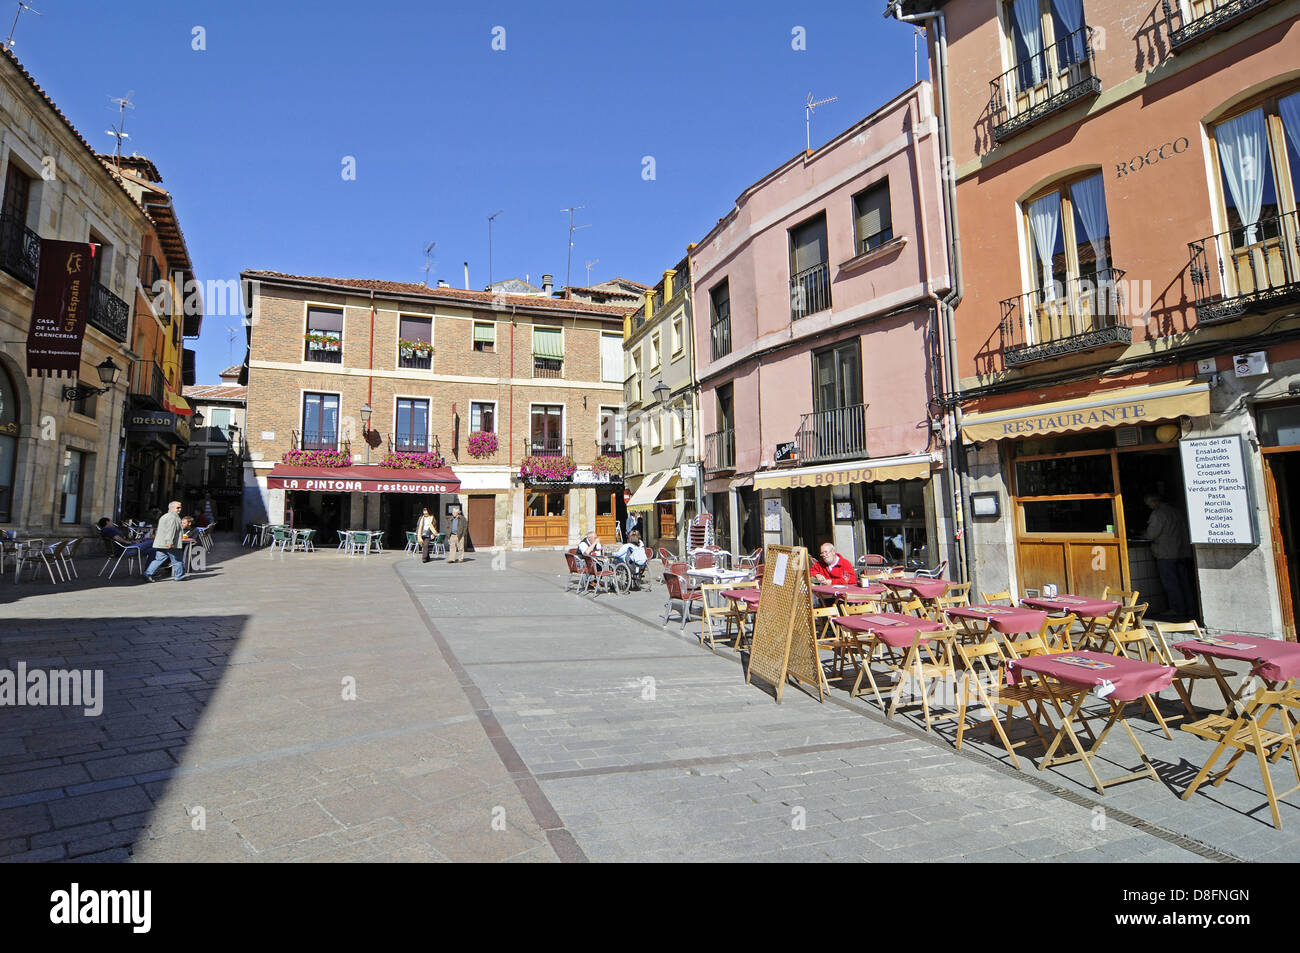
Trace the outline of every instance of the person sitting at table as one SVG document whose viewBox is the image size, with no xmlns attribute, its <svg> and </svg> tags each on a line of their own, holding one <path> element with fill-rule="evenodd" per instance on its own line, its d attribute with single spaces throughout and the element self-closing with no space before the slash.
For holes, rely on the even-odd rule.
<svg viewBox="0 0 1300 953">
<path fill-rule="evenodd" d="M 630 534 L 627 541 L 611 557 L 617 560 L 630 562 L 639 570 L 645 567 L 648 561 L 643 543 L 639 532 L 634 529 Z"/>
<path fill-rule="evenodd" d="M 587 534 L 585 538 L 578 543 L 578 555 L 585 557 L 603 555 L 603 548 L 599 540 L 597 533 L 593 530 Z"/>
<path fill-rule="evenodd" d="M 812 561 L 809 570 L 814 578 L 838 585 L 857 585 L 858 579 L 850 561 L 836 552 L 832 543 L 824 542 L 820 550 L 820 558 Z"/>
<path fill-rule="evenodd" d="M 108 517 L 103 517 L 96 524 L 102 538 L 110 542 L 115 538 L 119 538 L 125 542 L 128 541 L 127 534 Z"/>
</svg>

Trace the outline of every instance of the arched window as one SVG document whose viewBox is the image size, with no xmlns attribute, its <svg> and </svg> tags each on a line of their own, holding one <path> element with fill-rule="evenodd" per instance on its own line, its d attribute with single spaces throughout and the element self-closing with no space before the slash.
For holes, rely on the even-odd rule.
<svg viewBox="0 0 1300 953">
<path fill-rule="evenodd" d="M 19 429 L 19 409 L 16 386 L 7 370 L 0 364 L 0 523 L 9 522 L 11 518 Z"/>
</svg>

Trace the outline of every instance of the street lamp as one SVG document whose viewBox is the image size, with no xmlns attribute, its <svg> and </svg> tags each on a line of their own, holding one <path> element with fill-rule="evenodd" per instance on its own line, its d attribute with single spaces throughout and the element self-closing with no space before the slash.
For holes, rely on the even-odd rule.
<svg viewBox="0 0 1300 953">
<path fill-rule="evenodd" d="M 658 403 L 666 404 L 671 392 L 669 387 L 660 379 L 656 385 L 651 391 Z"/>
<path fill-rule="evenodd" d="M 203 427 L 205 422 L 205 417 L 201 411 L 195 410 L 192 416 L 192 424 L 193 428 L 198 429 Z"/>
<path fill-rule="evenodd" d="M 373 408 L 367 403 L 360 408 L 360 414 L 362 423 L 363 439 L 366 445 L 366 463 L 369 464 L 370 447 L 369 434 L 369 425 L 373 412 Z"/>
<path fill-rule="evenodd" d="M 120 370 L 110 356 L 96 367 L 99 378 L 104 387 L 96 388 L 85 385 L 65 386 L 62 391 L 62 399 L 66 401 L 75 402 L 105 393 L 111 389 Z"/>
</svg>

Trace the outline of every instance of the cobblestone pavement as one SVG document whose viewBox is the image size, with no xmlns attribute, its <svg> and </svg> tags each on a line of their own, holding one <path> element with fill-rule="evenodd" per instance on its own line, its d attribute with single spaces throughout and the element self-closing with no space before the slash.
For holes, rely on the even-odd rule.
<svg viewBox="0 0 1300 953">
<path fill-rule="evenodd" d="M 97 718 L 68 707 L 11 708 L 0 723 L 0 859 L 21 860 L 1009 860 L 1186 862 L 1297 859 L 1300 795 L 1284 799 L 1284 831 L 1272 829 L 1257 768 L 1243 761 L 1223 785 L 1178 798 L 1211 746 L 1175 729 L 1170 742 L 1143 713 L 1129 719 L 1162 778 L 1118 785 L 1099 798 L 1077 765 L 1037 772 L 1031 748 L 1021 748 L 1022 771 L 979 730 L 956 753 L 951 725 L 927 734 L 906 714 L 891 719 L 836 688 L 825 704 L 789 686 L 781 704 L 745 680 L 737 657 L 700 648 L 697 623 L 662 625 L 663 590 L 593 598 L 566 591 L 559 553 L 472 554 L 462 565 L 421 564 L 396 552 L 368 557 L 248 552 L 225 540 L 211 569 L 179 584 L 95 579 L 100 562 L 83 560 L 81 581 L 65 587 L 0 580 L 0 669 L 103 669 L 105 706 Z M 1130 770 L 1137 760 L 1120 734 L 1107 741 L 1103 776 Z M 1284 788 L 1289 765 L 1273 769 Z"/>
</svg>

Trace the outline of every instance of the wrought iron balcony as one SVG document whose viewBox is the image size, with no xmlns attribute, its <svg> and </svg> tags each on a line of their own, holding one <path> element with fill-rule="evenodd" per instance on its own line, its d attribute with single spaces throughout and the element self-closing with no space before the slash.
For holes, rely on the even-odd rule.
<svg viewBox="0 0 1300 953">
<path fill-rule="evenodd" d="M 388 448 L 389 452 L 410 453 L 440 452 L 440 445 L 438 437 L 434 434 L 431 444 L 428 436 L 417 434 L 390 434 L 388 438 Z"/>
<path fill-rule="evenodd" d="M 1227 29 L 1257 13 L 1270 4 L 1273 0 L 1190 0 L 1191 15 L 1186 18 L 1178 11 L 1179 26 L 1170 30 L 1170 46 L 1176 52 L 1193 44 L 1210 35 Z M 1172 23 L 1175 18 L 1175 12 L 1169 0 L 1162 0 L 1166 20 Z"/>
<path fill-rule="evenodd" d="M 88 324 L 101 331 L 118 342 L 125 343 L 127 336 L 129 316 L 129 307 L 127 302 L 115 295 L 99 282 L 92 282 Z"/>
<path fill-rule="evenodd" d="M 1215 324 L 1234 320 L 1244 315 L 1300 299 L 1300 213 L 1293 212 L 1261 218 L 1251 229 L 1237 228 L 1189 243 L 1190 269 L 1199 324 Z"/>
<path fill-rule="evenodd" d="M 726 429 L 707 435 L 705 439 L 705 468 L 707 472 L 714 473 L 735 470 L 735 429 Z"/>
<path fill-rule="evenodd" d="M 319 339 L 315 340 L 306 340 L 304 361 L 342 364 L 342 349 L 340 337 L 333 337 L 328 340 Z"/>
<path fill-rule="evenodd" d="M 540 456 L 573 457 L 573 439 L 565 440 L 557 437 L 541 436 L 535 436 L 530 439 L 526 438 L 523 442 L 523 451 L 525 456 Z"/>
<path fill-rule="evenodd" d="M 563 377 L 563 359 L 546 358 L 534 355 L 534 378 L 553 378 L 557 379 Z"/>
<path fill-rule="evenodd" d="M 803 415 L 796 438 L 800 458 L 804 461 L 834 460 L 867 456 L 865 404 L 856 404 Z"/>
<path fill-rule="evenodd" d="M 988 111 L 991 118 L 993 140 L 999 143 L 1021 132 L 1050 115 L 1081 99 L 1101 93 L 1101 83 L 1095 72 L 1093 32 L 1092 27 L 1083 27 L 991 81 L 991 97 Z"/>
<path fill-rule="evenodd" d="M 405 369 L 422 369 L 427 370 L 431 369 L 432 359 L 432 351 L 419 352 L 402 348 L 399 352 L 398 367 Z"/>
<path fill-rule="evenodd" d="M 153 402 L 155 408 L 162 408 L 164 404 L 164 393 L 166 385 L 166 379 L 160 366 L 154 361 L 137 361 L 132 364 L 130 384 L 130 394 Z"/>
<path fill-rule="evenodd" d="M 716 360 L 731 353 L 731 333 L 730 316 L 729 314 L 714 321 L 711 326 L 712 359 Z"/>
<path fill-rule="evenodd" d="M 25 227 L 24 223 L 9 215 L 2 215 L 0 219 L 0 268 L 31 287 L 35 287 L 41 244 L 41 240 L 35 232 Z"/>
<path fill-rule="evenodd" d="M 1049 288 L 1012 297 L 1001 302 L 1001 330 L 1004 358 L 1007 366 L 1017 366 L 1103 347 L 1130 344 L 1132 339 L 1121 282 L 1126 272 L 1112 268 L 1087 277 L 1052 283 Z"/>
<path fill-rule="evenodd" d="M 790 280 L 791 312 L 792 321 L 831 308 L 831 294 L 828 262 L 822 262 L 793 275 Z"/>
<path fill-rule="evenodd" d="M 293 431 L 293 448 L 301 450 L 337 450 L 341 452 L 350 452 L 350 442 L 346 440 L 340 442 L 338 431 Z"/>
</svg>

